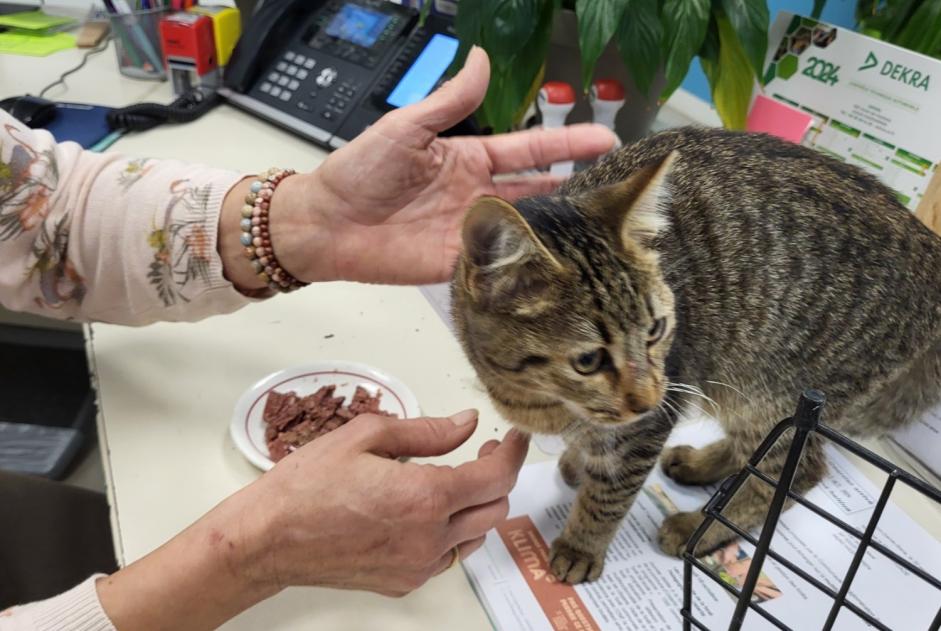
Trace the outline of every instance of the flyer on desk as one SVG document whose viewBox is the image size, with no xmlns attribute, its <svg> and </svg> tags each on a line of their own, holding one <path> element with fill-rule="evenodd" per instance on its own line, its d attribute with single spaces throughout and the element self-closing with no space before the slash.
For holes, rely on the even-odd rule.
<svg viewBox="0 0 941 631">
<path fill-rule="evenodd" d="M 802 143 L 869 171 L 896 191 L 901 201 L 913 212 L 918 207 L 941 159 L 941 61 L 857 33 L 808 18 L 781 12 L 771 27 L 763 90 L 764 95 L 798 108 L 814 117 L 814 124 Z"/>
<path fill-rule="evenodd" d="M 597 631 L 620 630 L 671 631 L 682 627 L 683 562 L 659 552 L 655 534 L 664 517 L 677 511 L 699 509 L 715 488 L 682 487 L 656 471 L 651 474 L 609 548 L 604 574 L 598 581 L 574 586 L 559 583 L 547 567 L 549 544 L 561 531 L 575 495 L 561 480 L 554 461 L 524 466 L 510 500 L 509 520 L 487 535 L 486 544 L 464 562 L 464 567 L 495 628 L 501 631 Z M 848 599 L 891 629 L 928 629 L 941 604 L 941 591 L 872 550 L 865 554 Z M 798 505 L 783 513 L 771 547 L 833 590 L 838 590 L 858 545 L 854 537 Z M 769 558 L 760 576 L 753 600 L 794 629 L 821 629 L 834 601 L 810 584 Z M 880 494 L 870 481 L 833 447 L 827 449 L 830 470 L 825 480 L 807 495 L 809 500 L 863 531 Z M 934 577 L 941 574 L 941 544 L 890 501 L 874 538 Z M 697 570 L 693 575 L 693 612 L 710 629 L 727 629 L 736 603 L 731 593 Z M 704 558 L 705 565 L 721 580 L 740 588 L 749 569 L 753 547 L 738 540 Z M 714 422 L 704 421 L 678 428 L 670 442 L 702 445 L 722 435 Z M 833 629 L 857 631 L 868 626 L 850 610 L 842 609 Z M 753 612 L 747 614 L 744 629 L 759 631 L 776 628 Z"/>
</svg>

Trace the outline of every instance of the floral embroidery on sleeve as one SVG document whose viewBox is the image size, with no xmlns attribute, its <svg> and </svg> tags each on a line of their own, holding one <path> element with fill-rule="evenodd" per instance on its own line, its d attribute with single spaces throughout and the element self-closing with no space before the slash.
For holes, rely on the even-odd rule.
<svg viewBox="0 0 941 631">
<path fill-rule="evenodd" d="M 53 150 L 38 151 L 24 141 L 19 141 L 12 148 L 9 161 L 0 161 L 0 241 L 10 240 L 30 232 L 36 232 L 32 245 L 33 262 L 24 270 L 28 278 L 37 277 L 40 296 L 33 298 L 38 306 L 56 310 L 71 300 L 80 304 L 86 293 L 85 281 L 67 257 L 69 216 L 68 211 L 58 217 L 49 217 L 51 196 L 59 184 L 59 171 Z M 3 130 L 15 140 L 19 131 L 15 125 L 6 124 Z"/>
<path fill-rule="evenodd" d="M 151 160 L 148 158 L 141 158 L 129 161 L 120 173 L 118 177 L 118 185 L 126 192 L 136 183 L 145 176 L 152 166 L 147 164 Z"/>
<path fill-rule="evenodd" d="M 206 284 L 210 282 L 210 227 L 206 225 L 209 200 L 212 189 L 211 185 L 199 187 L 191 185 L 188 180 L 178 180 L 171 183 L 170 190 L 172 196 L 163 213 L 162 221 L 163 227 L 158 227 L 156 219 L 147 240 L 149 245 L 154 251 L 153 260 L 149 267 L 148 278 L 164 305 L 169 307 L 178 303 L 191 301 L 186 291 L 190 282 L 197 279 Z"/>
<path fill-rule="evenodd" d="M 54 153 L 50 150 L 39 152 L 24 142 L 19 142 L 13 146 L 9 161 L 0 161 L 0 240 L 4 241 L 18 236 L 22 233 L 32 230 L 44 220 L 49 210 L 49 196 L 58 186 L 58 171 Z M 5 132 L 14 139 L 19 130 L 14 125 L 6 124 Z"/>
<path fill-rule="evenodd" d="M 44 225 L 39 235 L 33 244 L 33 252 L 36 262 L 29 271 L 29 275 L 38 274 L 40 295 L 34 299 L 38 306 L 56 310 L 71 300 L 81 305 L 86 293 L 85 280 L 77 271 L 67 256 L 69 233 L 67 225 L 67 217 L 63 217 L 53 225 L 51 234 L 47 231 L 48 226 Z"/>
</svg>

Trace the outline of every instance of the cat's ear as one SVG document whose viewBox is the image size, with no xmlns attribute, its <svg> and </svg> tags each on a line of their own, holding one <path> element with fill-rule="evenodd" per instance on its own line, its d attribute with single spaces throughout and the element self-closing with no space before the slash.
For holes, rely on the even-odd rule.
<svg viewBox="0 0 941 631">
<path fill-rule="evenodd" d="M 483 197 L 477 201 L 467 214 L 463 227 L 464 259 L 464 283 L 474 300 L 483 307 L 529 317 L 542 311 L 554 302 L 554 288 L 553 279 L 563 272 L 563 267 L 539 239 L 527 222 L 511 204 L 497 197 Z"/>
<path fill-rule="evenodd" d="M 678 151 L 674 151 L 661 161 L 650 164 L 638 170 L 621 182 L 598 189 L 591 194 L 592 204 L 600 209 L 610 227 L 616 232 L 625 248 L 637 242 L 643 246 L 649 246 L 655 237 L 669 225 L 668 211 L 671 193 L 668 177 L 679 155 Z"/>
</svg>

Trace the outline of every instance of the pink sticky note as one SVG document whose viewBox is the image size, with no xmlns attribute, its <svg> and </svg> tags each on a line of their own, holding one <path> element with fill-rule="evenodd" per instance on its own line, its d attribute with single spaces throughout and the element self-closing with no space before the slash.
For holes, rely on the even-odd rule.
<svg viewBox="0 0 941 631">
<path fill-rule="evenodd" d="M 803 139 L 813 122 L 813 117 L 793 107 L 763 95 L 758 95 L 747 118 L 746 129 L 751 132 L 761 132 L 770 134 L 795 143 L 801 143 Z"/>
</svg>

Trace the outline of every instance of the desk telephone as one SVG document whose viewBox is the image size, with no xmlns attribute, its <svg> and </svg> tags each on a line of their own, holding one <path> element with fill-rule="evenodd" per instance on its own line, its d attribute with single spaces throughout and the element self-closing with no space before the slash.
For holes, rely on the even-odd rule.
<svg viewBox="0 0 941 631">
<path fill-rule="evenodd" d="M 459 45 L 450 19 L 433 14 L 419 27 L 417 10 L 381 0 L 267 0 L 252 17 L 226 70 L 222 96 L 232 104 L 327 147 L 336 148 L 351 140 L 386 112 L 420 100 L 440 84 L 457 51 Z M 472 123 L 464 121 L 459 132 L 472 133 Z"/>
</svg>

